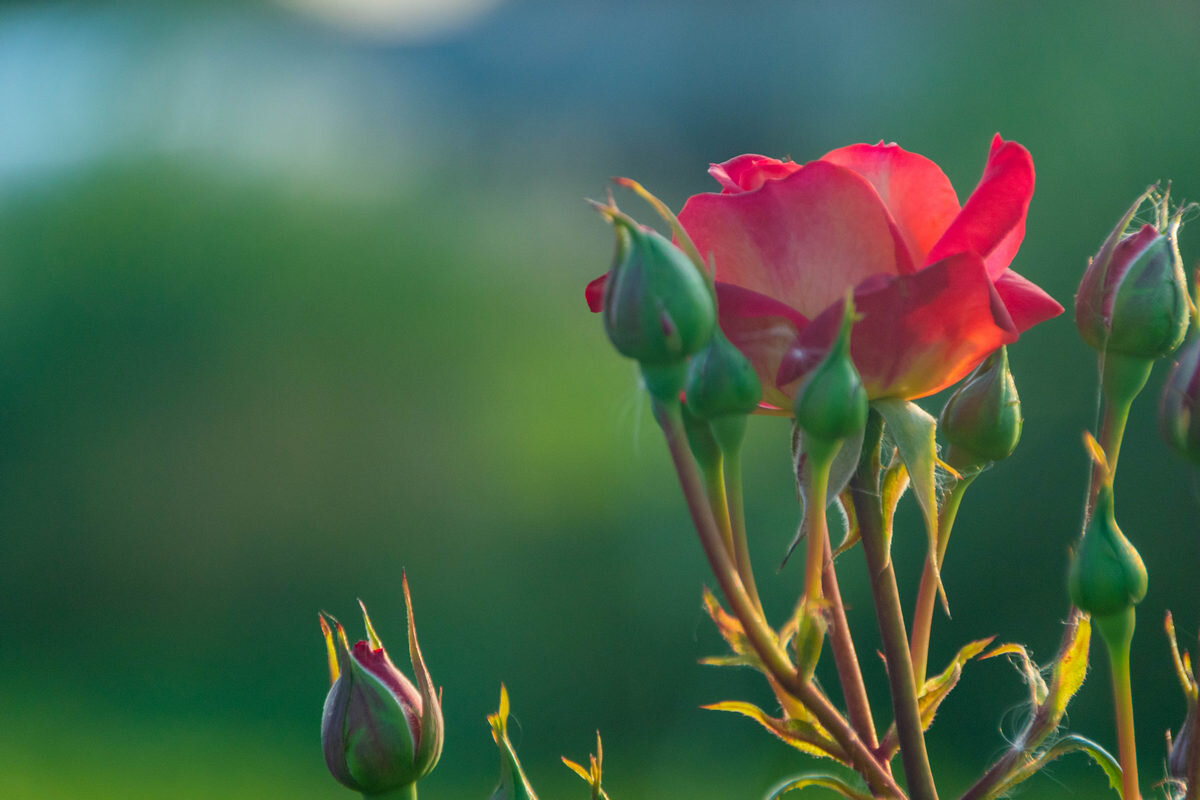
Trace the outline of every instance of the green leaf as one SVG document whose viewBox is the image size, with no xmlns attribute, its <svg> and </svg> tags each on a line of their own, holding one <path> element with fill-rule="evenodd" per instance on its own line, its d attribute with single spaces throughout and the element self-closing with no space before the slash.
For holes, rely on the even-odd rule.
<svg viewBox="0 0 1200 800">
<path fill-rule="evenodd" d="M 844 778 L 836 775 L 821 773 L 809 773 L 789 779 L 769 793 L 764 800 L 777 800 L 789 791 L 810 787 L 818 787 L 831 790 L 850 800 L 871 800 L 871 794 L 865 790 L 851 786 Z"/>
<path fill-rule="evenodd" d="M 588 769 L 565 757 L 561 757 L 564 764 L 583 779 L 591 789 L 591 800 L 610 800 L 609 796 L 602 786 L 602 771 L 603 753 L 602 744 L 599 732 L 597 732 L 596 753 L 590 756 L 590 763 Z"/>
<path fill-rule="evenodd" d="M 1007 794 L 1014 787 L 1039 771 L 1057 758 L 1072 752 L 1082 752 L 1089 756 L 1105 773 L 1112 789 L 1122 796 L 1122 769 L 1118 761 L 1100 745 L 1085 737 L 1075 734 L 1068 734 L 1012 774 L 1013 775 L 992 793 L 998 795 Z"/>
<path fill-rule="evenodd" d="M 824 728 L 814 719 L 799 719 L 773 718 L 751 703 L 740 701 L 725 701 L 701 707 L 707 710 L 728 711 L 746 716 L 756 721 L 784 742 L 806 754 L 833 759 L 849 766 L 849 760 L 839 745 L 835 743 Z"/>
<path fill-rule="evenodd" d="M 937 450 L 935 438 L 936 419 L 914 403 L 898 399 L 884 399 L 873 402 L 873 407 L 883 417 L 888 432 L 895 443 L 909 476 L 913 492 L 920 506 L 926 525 L 930 563 L 934 565 L 939 595 L 946 606 L 944 589 L 937 569 L 938 511 L 936 478 Z"/>
</svg>

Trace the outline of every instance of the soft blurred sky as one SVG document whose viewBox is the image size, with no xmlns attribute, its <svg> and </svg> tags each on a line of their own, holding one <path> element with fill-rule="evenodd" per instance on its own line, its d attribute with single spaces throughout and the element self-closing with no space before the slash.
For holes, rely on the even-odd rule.
<svg viewBox="0 0 1200 800">
<path fill-rule="evenodd" d="M 486 797 L 495 779 L 495 753 L 483 719 L 506 681 L 529 774 L 546 797 L 584 795 L 557 757 L 583 758 L 601 728 L 614 798 L 752 798 L 809 763 L 744 720 L 697 708 L 723 698 L 770 703 L 754 675 L 696 666 L 720 647 L 699 606 L 706 570 L 632 369 L 612 352 L 581 298 L 584 283 L 607 268 L 612 235 L 582 200 L 603 195 L 609 175 L 632 175 L 677 208 L 689 194 L 713 189 L 706 166 L 745 151 L 809 160 L 849 142 L 894 140 L 939 162 L 965 199 L 997 131 L 1030 147 L 1039 175 L 1025 244 L 1013 266 L 1068 305 L 1085 262 L 1131 199 L 1152 181 L 1173 178 L 1177 197 L 1200 197 L 1200 6 L 1193 2 L 1071 2 L 765 3 L 502 0 L 384 3 L 290 0 L 278 3 L 8 3 L 0 6 L 0 597 L 9 628 L 0 643 L 0 678 L 10 691 L 0 728 L 0 795 L 15 797 L 345 797 L 322 766 L 316 735 L 326 683 L 316 610 L 352 620 L 359 596 L 402 662 L 404 629 L 398 574 L 408 568 L 424 650 L 446 698 L 447 752 L 421 797 Z M 1029 643 L 1038 659 L 1052 656 L 1066 606 L 1063 578 L 1087 470 L 1078 438 L 1094 414 L 1093 360 L 1065 316 L 1030 332 L 1010 353 L 1027 416 L 1023 446 L 967 495 L 944 578 L 955 618 L 936 622 L 933 664 L 984 634 Z M 1195 597 L 1197 483 L 1158 440 L 1152 413 L 1161 369 L 1135 410 L 1123 459 L 1118 512 L 1152 572 L 1134 664 L 1145 780 L 1158 778 L 1163 730 L 1183 714 L 1159 624 L 1166 606 L 1193 643 L 1200 616 Z M 1024 694 L 1014 671 L 998 660 L 970 667 L 929 735 L 946 796 L 967 785 L 1016 729 Z M 787 424 L 764 418 L 753 422 L 748 467 L 751 535 L 771 614 L 781 619 L 801 582 L 795 565 L 774 572 L 799 515 L 788 475 Z M 845 586 L 881 718 L 888 718 L 860 556 L 847 554 Z M 1100 652 L 1070 720 L 1072 728 L 1113 746 Z M 908 603 L 920 569 L 919 517 L 905 502 L 894 554 Z M 1097 796 L 1104 778 L 1066 761 L 1056 777 L 1029 786 L 1030 797 Z M 1184 229 L 1185 261 L 1196 264 L 1200 240 Z"/>
</svg>

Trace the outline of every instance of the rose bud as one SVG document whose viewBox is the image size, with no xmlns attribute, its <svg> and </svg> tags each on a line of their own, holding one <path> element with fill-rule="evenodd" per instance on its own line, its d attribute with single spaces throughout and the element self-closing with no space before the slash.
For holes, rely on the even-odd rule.
<svg viewBox="0 0 1200 800">
<path fill-rule="evenodd" d="M 715 300 L 705 277 L 685 254 L 669 240 L 653 230 L 642 226 L 611 206 L 599 206 L 616 230 L 616 250 L 613 266 L 604 287 L 603 318 L 606 331 L 615 348 L 622 354 L 650 368 L 678 366 L 708 343 L 716 326 Z"/>
<path fill-rule="evenodd" d="M 762 395 L 761 384 L 750 361 L 717 329 L 707 346 L 691 359 L 685 389 L 687 406 L 696 417 L 709 420 L 728 415 L 741 416 L 751 414 L 758 408 Z"/>
<path fill-rule="evenodd" d="M 857 433 L 865 426 L 869 411 L 868 396 L 860 376 L 850 356 L 850 336 L 854 321 L 854 308 L 852 299 L 847 295 L 838 336 L 823 359 L 806 376 L 796 393 L 794 409 L 796 423 L 808 436 L 830 441 L 839 441 Z"/>
<path fill-rule="evenodd" d="M 1079 608 L 1097 618 L 1113 617 L 1126 611 L 1143 599 L 1148 587 L 1147 571 L 1139 554 L 1117 526 L 1114 513 L 1112 485 L 1107 483 L 1100 489 L 1095 509 L 1072 560 L 1068 577 L 1068 589 L 1071 600 Z"/>
<path fill-rule="evenodd" d="M 1187 342 L 1181 350 L 1164 386 L 1159 409 L 1160 429 L 1168 444 L 1193 463 L 1200 464 L 1200 414 L 1196 413 L 1200 404 L 1200 331 L 1194 330 Z"/>
<path fill-rule="evenodd" d="M 1177 232 L 1180 225 L 1183 209 L 1167 220 L 1165 196 L 1160 200 L 1156 224 L 1146 224 L 1134 232 L 1126 233 L 1127 227 L 1144 200 L 1155 192 L 1152 186 L 1133 204 L 1119 221 L 1088 266 L 1075 299 L 1076 324 L 1082 338 L 1096 351 L 1153 360 L 1171 352 L 1180 344 L 1187 330 L 1189 310 L 1186 281 L 1177 244 Z"/>
<path fill-rule="evenodd" d="M 441 754 L 444 728 L 439 696 L 434 689 L 417 642 L 407 581 L 402 579 L 408 613 L 409 649 L 417 686 L 395 667 L 379 639 L 363 606 L 363 618 L 369 641 L 359 641 L 350 649 L 343 627 L 331 617 L 337 641 L 323 615 L 320 620 L 328 651 L 332 686 L 326 698 L 322 722 L 322 743 L 327 768 L 340 783 L 371 798 L 397 792 L 396 797 L 416 798 L 415 782 L 433 770 Z"/>
<path fill-rule="evenodd" d="M 948 445 L 944 458 L 952 466 L 960 470 L 979 468 L 990 462 L 1000 461 L 1011 455 L 1019 440 L 1023 422 L 1018 394 L 1009 366 L 1006 348 L 1001 347 L 984 360 L 952 395 L 943 408 L 940 418 L 940 428 Z"/>
</svg>

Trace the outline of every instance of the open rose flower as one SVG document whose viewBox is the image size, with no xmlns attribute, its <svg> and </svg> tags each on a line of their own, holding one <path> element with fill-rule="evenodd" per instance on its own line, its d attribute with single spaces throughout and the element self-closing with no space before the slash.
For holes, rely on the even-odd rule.
<svg viewBox="0 0 1200 800">
<path fill-rule="evenodd" d="M 747 154 L 709 168 L 722 192 L 691 196 L 678 217 L 700 253 L 714 265 L 722 331 L 750 358 L 763 383 L 765 403 L 785 410 L 801 379 L 823 356 L 837 334 L 845 292 L 852 287 L 859 318 L 853 330 L 852 356 L 871 398 L 919 398 L 957 382 L 998 347 L 1014 342 L 1021 332 L 1062 312 L 1062 307 L 1038 287 L 1008 268 L 1024 236 L 1025 218 L 1034 187 L 1033 161 L 1024 146 L 994 137 L 981 181 L 963 206 L 946 176 L 933 161 L 893 145 L 849 145 L 805 165 Z M 602 302 L 602 277 L 588 286 L 588 304 L 597 312 Z"/>
</svg>

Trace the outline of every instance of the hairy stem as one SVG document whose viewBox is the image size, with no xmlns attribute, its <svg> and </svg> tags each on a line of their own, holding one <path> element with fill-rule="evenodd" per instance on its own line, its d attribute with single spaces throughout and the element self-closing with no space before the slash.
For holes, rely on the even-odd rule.
<svg viewBox="0 0 1200 800">
<path fill-rule="evenodd" d="M 1094 618 L 1109 653 L 1119 756 L 1123 772 L 1123 800 L 1140 800 L 1130 667 L 1130 653 L 1135 624 L 1135 609 L 1131 606 L 1117 615 Z"/>
<path fill-rule="evenodd" d="M 732 526 L 732 552 L 738 573 L 754 606 L 762 613 L 762 607 L 755 581 L 749 553 L 744 504 L 740 449 L 726 453 L 723 458 L 729 515 Z"/>
</svg>

